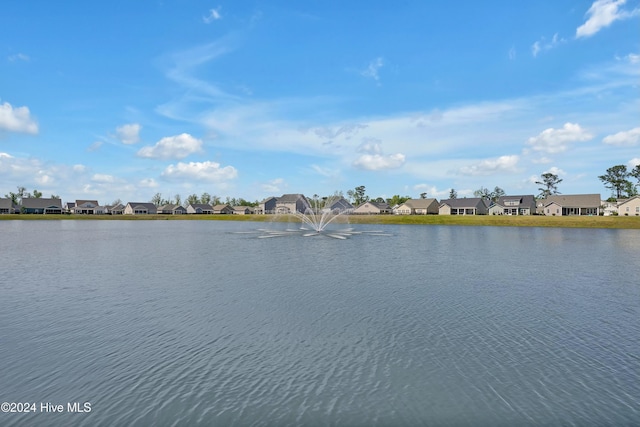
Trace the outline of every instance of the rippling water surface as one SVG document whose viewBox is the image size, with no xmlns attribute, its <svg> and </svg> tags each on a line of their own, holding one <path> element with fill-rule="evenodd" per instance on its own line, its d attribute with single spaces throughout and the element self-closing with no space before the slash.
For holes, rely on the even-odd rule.
<svg viewBox="0 0 640 427">
<path fill-rule="evenodd" d="M 414 226 L 355 226 L 359 229 L 383 231 L 353 236 L 346 240 L 293 236 L 264 240 L 249 232 L 262 226 L 256 223 L 205 221 L 0 221 L 0 402 L 36 402 L 36 414 L 0 413 L 0 425 L 402 425 L 640 425 L 640 233 L 636 230 L 615 230 Z M 70 402 L 90 402 L 90 413 L 40 414 L 41 402 L 66 405 Z"/>
</svg>

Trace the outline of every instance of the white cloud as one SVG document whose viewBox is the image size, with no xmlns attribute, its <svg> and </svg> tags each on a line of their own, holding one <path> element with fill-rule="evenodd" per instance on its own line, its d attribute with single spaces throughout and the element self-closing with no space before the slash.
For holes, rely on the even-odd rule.
<svg viewBox="0 0 640 427">
<path fill-rule="evenodd" d="M 232 166 L 220 167 L 219 163 L 208 161 L 203 162 L 192 162 L 186 163 L 180 162 L 175 165 L 169 165 L 161 175 L 166 178 L 185 179 L 193 179 L 197 180 L 218 182 L 231 180 L 236 178 L 238 174 L 236 169 Z"/>
<path fill-rule="evenodd" d="M 280 193 L 285 183 L 284 179 L 282 178 L 277 178 L 265 183 L 261 184 L 261 187 L 264 192 L 271 194 Z"/>
<path fill-rule="evenodd" d="M 478 163 L 460 168 L 460 173 L 477 176 L 478 175 L 489 175 L 502 172 L 516 172 L 519 159 L 519 155 L 505 155 L 494 159 L 487 159 L 483 160 Z"/>
<path fill-rule="evenodd" d="M 207 24 L 217 20 L 220 20 L 222 17 L 220 13 L 219 9 L 222 9 L 219 7 L 216 9 L 210 9 L 209 11 L 209 15 L 203 17 L 203 21 Z"/>
<path fill-rule="evenodd" d="M 20 132 L 34 134 L 38 134 L 38 125 L 32 118 L 28 107 L 21 107 L 13 108 L 11 104 L 7 102 L 0 104 L 0 130 L 5 130 L 13 132 Z"/>
<path fill-rule="evenodd" d="M 540 151 L 552 154 L 566 151 L 569 143 L 589 140 L 593 138 L 593 135 L 583 129 L 578 124 L 567 123 L 560 129 L 549 128 L 543 131 L 537 136 L 529 138 L 527 142 L 535 151 Z"/>
<path fill-rule="evenodd" d="M 566 42 L 566 40 L 558 36 L 558 33 L 553 35 L 551 40 L 547 42 L 544 36 L 540 40 L 535 42 L 532 46 L 532 54 L 535 58 L 542 50 L 548 50 L 552 49 L 556 47 L 560 44 Z"/>
<path fill-rule="evenodd" d="M 118 139 L 123 143 L 128 145 L 137 143 L 140 139 L 139 137 L 139 133 L 141 129 L 141 125 L 135 123 L 131 124 L 126 124 L 122 126 L 116 128 L 116 134 Z"/>
<path fill-rule="evenodd" d="M 633 168 L 638 165 L 640 164 L 640 157 L 638 158 L 634 158 L 629 161 L 629 163 L 628 163 L 631 168 Z"/>
<path fill-rule="evenodd" d="M 195 138 L 189 134 L 184 133 L 179 135 L 163 138 L 153 146 L 142 147 L 138 152 L 138 156 L 147 158 L 162 159 L 182 159 L 193 153 L 202 153 L 202 140 Z"/>
<path fill-rule="evenodd" d="M 561 176 L 562 175 L 566 175 L 567 173 L 563 170 L 555 166 L 554 166 L 543 172 L 544 173 L 551 173 L 555 175 Z"/>
<path fill-rule="evenodd" d="M 602 141 L 606 144 L 620 146 L 634 146 L 640 144 L 640 127 L 637 127 L 627 131 L 622 131 L 615 134 L 606 136 Z"/>
<path fill-rule="evenodd" d="M 356 149 L 357 152 L 362 153 L 376 155 L 382 154 L 382 149 L 380 143 L 380 141 L 374 138 L 365 138 L 365 141 L 359 145 Z"/>
<path fill-rule="evenodd" d="M 516 51 L 515 47 L 511 47 L 509 51 L 508 52 L 508 58 L 511 60 L 515 60 L 516 58 Z"/>
<path fill-rule="evenodd" d="M 28 55 L 21 53 L 17 53 L 19 54 L 12 55 L 8 57 L 8 60 L 11 62 L 19 61 L 23 61 L 27 62 L 30 61 L 30 57 Z"/>
<path fill-rule="evenodd" d="M 378 57 L 369 63 L 369 65 L 363 70 L 359 73 L 364 77 L 371 78 L 379 83 L 380 76 L 379 78 L 379 72 L 380 68 L 384 65 L 384 61 L 382 57 Z"/>
<path fill-rule="evenodd" d="M 115 178 L 113 176 L 105 174 L 94 174 L 91 178 L 92 181 L 99 183 L 113 183 L 115 182 Z"/>
<path fill-rule="evenodd" d="M 619 10 L 621 6 L 625 4 L 627 0 L 595 0 L 586 14 L 588 18 L 586 22 L 577 28 L 576 33 L 576 38 L 592 36 L 603 28 L 607 27 L 617 20 L 621 20 L 629 18 L 639 14 L 640 10 L 637 8 L 631 11 Z"/>
<path fill-rule="evenodd" d="M 401 167 L 405 162 L 405 156 L 400 153 L 385 156 L 378 154 L 363 154 L 353 162 L 353 166 L 359 169 L 370 170 L 374 171 L 377 170 L 392 169 Z"/>
<path fill-rule="evenodd" d="M 145 178 L 140 181 L 138 185 L 141 187 L 146 188 L 156 188 L 160 185 L 154 179 L 150 178 Z"/>
</svg>

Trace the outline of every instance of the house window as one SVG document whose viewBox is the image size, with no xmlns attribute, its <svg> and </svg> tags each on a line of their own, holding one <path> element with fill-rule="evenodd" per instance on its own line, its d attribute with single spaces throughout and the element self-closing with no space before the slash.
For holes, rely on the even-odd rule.
<svg viewBox="0 0 640 427">
<path fill-rule="evenodd" d="M 626 212 L 629 212 L 630 209 L 627 205 L 626 210 Z"/>
</svg>

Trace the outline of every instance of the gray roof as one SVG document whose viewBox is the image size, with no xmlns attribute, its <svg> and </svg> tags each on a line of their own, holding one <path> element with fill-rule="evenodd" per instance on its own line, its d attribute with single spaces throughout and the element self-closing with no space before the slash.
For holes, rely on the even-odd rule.
<svg viewBox="0 0 640 427">
<path fill-rule="evenodd" d="M 278 202 L 281 203 L 295 203 L 298 199 L 302 198 L 302 199 L 306 200 L 306 197 L 302 194 L 283 194 L 282 196 L 278 198 Z"/>
<path fill-rule="evenodd" d="M 22 198 L 21 205 L 26 208 L 33 209 L 41 209 L 53 207 L 59 208 L 61 211 L 62 209 L 61 199 L 45 198 Z"/>
<path fill-rule="evenodd" d="M 552 203 L 555 203 L 563 207 L 583 208 L 598 207 L 601 205 L 601 199 L 600 194 L 582 194 L 580 195 L 551 195 L 544 200 L 543 205 L 546 206 Z"/>
<path fill-rule="evenodd" d="M 532 195 L 514 195 L 510 196 L 501 196 L 495 203 L 501 206 L 505 206 L 505 201 L 509 201 L 516 200 L 519 202 L 519 207 L 529 207 L 535 204 L 535 197 Z"/>
<path fill-rule="evenodd" d="M 190 204 L 190 206 L 194 209 L 198 209 L 212 210 L 213 207 L 209 204 L 200 203 L 196 203 L 194 204 Z"/>
<path fill-rule="evenodd" d="M 441 201 L 440 206 L 445 205 L 445 204 L 453 208 L 472 208 L 477 207 L 482 202 L 486 207 L 487 205 L 485 200 L 481 198 L 458 198 L 454 199 L 449 199 Z"/>
<path fill-rule="evenodd" d="M 405 204 L 411 208 L 416 209 L 425 209 L 429 207 L 435 201 L 437 204 L 437 200 L 434 198 L 427 198 L 423 199 L 419 198 L 421 199 L 410 199 L 404 202 L 404 204 Z"/>
<path fill-rule="evenodd" d="M 0 198 L 0 208 L 8 209 L 13 208 L 17 208 L 17 207 L 12 201 L 12 199 L 6 198 Z"/>
<path fill-rule="evenodd" d="M 128 203 L 132 208 L 143 207 L 147 209 L 152 211 L 157 209 L 156 205 L 152 203 L 148 202 L 128 202 Z"/>
</svg>

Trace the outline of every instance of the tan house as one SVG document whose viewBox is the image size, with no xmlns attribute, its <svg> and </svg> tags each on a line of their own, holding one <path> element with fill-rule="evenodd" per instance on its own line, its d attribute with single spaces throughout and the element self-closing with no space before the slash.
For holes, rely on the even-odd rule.
<svg viewBox="0 0 640 427">
<path fill-rule="evenodd" d="M 441 215 L 484 215 L 488 214 L 488 203 L 485 199 L 479 198 L 459 198 L 457 199 L 453 199 L 443 200 L 440 204 L 438 213 Z"/>
<path fill-rule="evenodd" d="M 630 198 L 620 202 L 618 205 L 618 215 L 623 216 L 640 216 L 640 196 L 637 195 Z"/>
<path fill-rule="evenodd" d="M 275 212 L 281 214 L 286 214 L 296 212 L 303 213 L 303 214 L 307 212 L 307 210 L 311 209 L 311 205 L 306 197 L 302 194 L 285 194 L 278 198 L 275 207 Z M 265 207 L 265 211 L 267 210 Z"/>
<path fill-rule="evenodd" d="M 233 214 L 238 215 L 248 215 L 253 213 L 253 208 L 249 206 L 234 206 L 233 209 Z"/>
<path fill-rule="evenodd" d="M 186 208 L 180 205 L 172 204 L 166 204 L 157 208 L 157 214 L 176 215 L 186 214 L 187 212 Z"/>
<path fill-rule="evenodd" d="M 187 208 L 187 213 L 190 214 L 212 214 L 213 212 L 213 208 L 211 205 L 207 204 L 202 204 L 196 203 L 198 204 L 190 204 Z"/>
<path fill-rule="evenodd" d="M 395 213 L 399 215 L 416 215 L 439 214 L 439 205 L 438 201 L 434 198 L 426 198 L 424 199 L 410 199 L 406 201 L 395 209 Z"/>
<path fill-rule="evenodd" d="M 213 214 L 233 214 L 233 208 L 227 204 L 220 204 L 213 206 Z"/>
<path fill-rule="evenodd" d="M 599 215 L 601 204 L 600 194 L 584 194 L 580 195 L 552 195 L 543 200 L 538 202 L 538 207 L 542 206 L 542 214 L 549 216 L 566 216 Z"/>
<path fill-rule="evenodd" d="M 124 209 L 123 214 L 128 215 L 140 215 L 157 214 L 157 207 L 153 203 L 141 202 L 128 202 Z"/>
<path fill-rule="evenodd" d="M 384 202 L 375 202 L 369 201 L 362 204 L 353 210 L 352 214 L 388 214 L 392 213 L 392 210 L 388 203 Z"/>
</svg>

